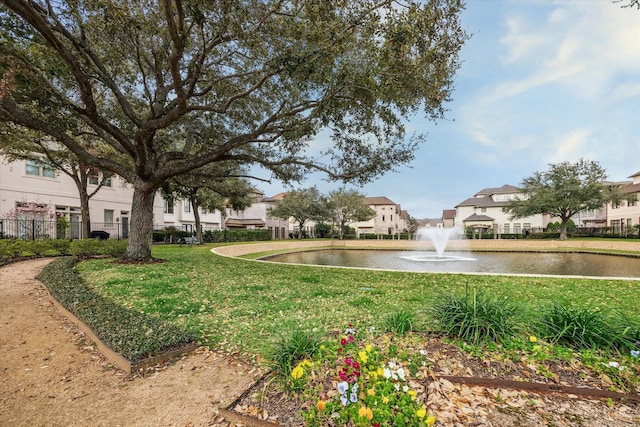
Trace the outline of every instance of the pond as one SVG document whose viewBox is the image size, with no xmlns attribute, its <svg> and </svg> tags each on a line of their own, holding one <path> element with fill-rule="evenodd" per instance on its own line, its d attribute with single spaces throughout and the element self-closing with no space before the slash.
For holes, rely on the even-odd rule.
<svg viewBox="0 0 640 427">
<path fill-rule="evenodd" d="M 625 256 L 582 253 L 550 252 L 445 252 L 443 258 L 438 258 L 434 251 L 401 251 L 379 250 L 329 249 L 325 250 L 304 251 L 270 256 L 261 259 L 274 262 L 383 269 L 423 272 L 545 275 L 635 278 L 640 279 L 640 258 Z"/>
</svg>

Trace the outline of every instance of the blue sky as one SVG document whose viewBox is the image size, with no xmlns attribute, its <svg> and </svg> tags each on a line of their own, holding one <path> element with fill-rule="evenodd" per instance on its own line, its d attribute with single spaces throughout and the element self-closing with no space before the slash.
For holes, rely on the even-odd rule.
<svg viewBox="0 0 640 427">
<path fill-rule="evenodd" d="M 624 9 L 610 0 L 468 0 L 462 18 L 463 27 L 473 35 L 461 52 L 462 66 L 456 76 L 456 87 L 446 120 L 431 122 L 418 115 L 407 124 L 408 136 L 414 132 L 427 134 L 427 142 L 417 151 L 415 160 L 395 173 L 387 174 L 357 190 L 368 196 L 387 196 L 416 218 L 440 218 L 443 209 L 450 209 L 482 188 L 517 185 L 537 171 L 544 171 L 551 164 L 583 158 L 599 162 L 606 170 L 610 180 L 621 181 L 640 170 L 640 10 L 628 8 Z M 324 193 L 336 189 L 340 185 L 313 179 L 300 184 L 297 188 L 315 185 Z M 268 197 L 285 190 L 278 182 L 257 185 Z"/>
</svg>

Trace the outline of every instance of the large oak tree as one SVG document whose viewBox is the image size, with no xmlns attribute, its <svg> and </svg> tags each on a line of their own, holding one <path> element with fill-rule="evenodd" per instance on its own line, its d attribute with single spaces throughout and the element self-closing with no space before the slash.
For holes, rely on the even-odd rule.
<svg viewBox="0 0 640 427">
<path fill-rule="evenodd" d="M 467 36 L 458 23 L 462 0 L 393 1 L 381 0 L 261 0 L 160 0 L 156 1 L 72 0 L 0 0 L 0 119 L 49 135 L 73 153 L 80 162 L 120 175 L 134 187 L 127 259 L 142 261 L 151 259 L 153 204 L 157 190 L 171 178 L 213 162 L 228 161 L 261 166 L 273 177 L 288 182 L 300 179 L 309 171 L 323 171 L 332 179 L 362 183 L 411 160 L 420 136 L 406 139 L 403 120 L 421 108 L 429 119 L 440 119 L 452 92 L 454 74 L 459 66 L 458 53 Z M 330 129 L 331 139 L 324 143 L 315 137 L 322 129 Z M 88 138 L 103 147 L 90 151 L 83 142 Z M 89 131 L 74 132 L 80 121 Z"/>
<path fill-rule="evenodd" d="M 550 164 L 547 171 L 537 172 L 533 175 L 524 179 L 521 185 L 522 197 L 511 201 L 504 211 L 511 213 L 511 218 L 522 218 L 538 214 L 549 214 L 560 219 L 561 226 L 560 239 L 567 240 L 567 226 L 571 218 L 580 211 L 587 210 L 593 210 L 603 208 L 608 202 L 622 200 L 622 194 L 617 186 L 608 184 L 606 180 L 607 176 L 605 171 L 597 162 L 581 159 L 575 163 L 566 161 L 556 164 Z"/>
</svg>

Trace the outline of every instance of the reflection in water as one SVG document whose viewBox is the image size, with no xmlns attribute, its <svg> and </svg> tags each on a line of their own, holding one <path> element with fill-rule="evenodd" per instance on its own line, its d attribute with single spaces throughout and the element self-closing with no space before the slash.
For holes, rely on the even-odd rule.
<svg viewBox="0 0 640 427">
<path fill-rule="evenodd" d="M 640 259 L 632 257 L 580 253 L 498 252 L 449 252 L 445 254 L 446 259 L 438 262 L 437 255 L 432 251 L 402 251 L 329 249 L 325 250 L 298 252 L 266 257 L 269 261 L 308 264 L 375 268 L 408 271 L 441 272 L 463 273 L 467 272 L 484 273 L 591 276 L 626 277 L 640 278 Z"/>
</svg>

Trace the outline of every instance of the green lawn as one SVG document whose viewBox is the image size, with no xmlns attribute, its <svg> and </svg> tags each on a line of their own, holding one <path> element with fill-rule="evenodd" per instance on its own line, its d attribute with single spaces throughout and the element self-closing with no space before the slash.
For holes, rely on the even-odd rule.
<svg viewBox="0 0 640 427">
<path fill-rule="evenodd" d="M 263 353 L 281 335 L 296 327 L 323 332 L 341 329 L 351 322 L 362 328 L 382 328 L 385 317 L 399 309 L 409 309 L 416 315 L 419 330 L 432 329 L 431 304 L 440 294 L 463 293 L 467 285 L 510 297 L 522 307 L 522 316 L 535 316 L 537 311 L 555 301 L 579 307 L 590 307 L 621 312 L 637 319 L 637 300 L 640 283 L 635 281 L 461 275 L 378 271 L 270 264 L 243 259 L 230 259 L 210 253 L 211 245 L 192 247 L 167 245 L 154 247 L 153 255 L 167 262 L 139 265 L 116 264 L 105 258 L 79 263 L 77 270 L 86 281 L 104 296 L 121 304 L 184 326 L 198 334 L 202 343 L 250 358 Z"/>
</svg>

